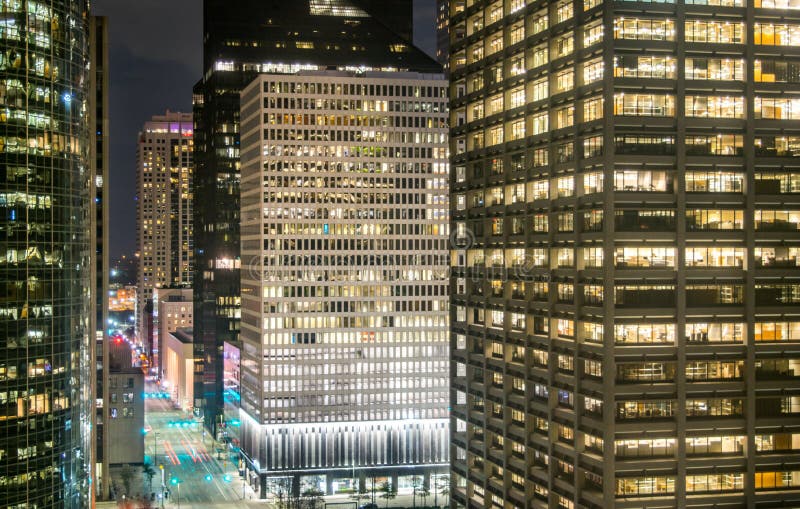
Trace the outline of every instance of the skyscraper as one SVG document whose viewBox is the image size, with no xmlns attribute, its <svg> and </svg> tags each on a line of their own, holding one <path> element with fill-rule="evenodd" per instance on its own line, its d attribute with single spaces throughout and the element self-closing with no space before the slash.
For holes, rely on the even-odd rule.
<svg viewBox="0 0 800 509">
<path fill-rule="evenodd" d="M 450 10 L 450 0 L 436 0 L 436 59 L 445 70 L 449 68 L 449 32 Z"/>
<path fill-rule="evenodd" d="M 4 507 L 88 507 L 91 503 L 93 397 L 95 332 L 93 328 L 94 281 L 93 206 L 95 177 L 91 160 L 90 129 L 94 129 L 89 70 L 89 7 L 87 1 L 13 2 L 2 3 L 0 74 L 0 157 L 4 171 L 0 201 L 3 248 L 0 279 L 4 288 L 0 310 L 0 462 L 0 504 Z"/>
<path fill-rule="evenodd" d="M 192 185 L 193 165 L 193 123 L 191 114 L 167 111 L 165 115 L 157 115 L 145 124 L 139 135 L 137 155 L 137 232 L 140 257 L 137 282 L 137 330 L 143 330 L 145 304 L 153 298 L 153 289 L 172 286 L 190 286 L 193 272 Z M 142 338 L 145 345 L 152 350 L 152 337 Z"/>
<path fill-rule="evenodd" d="M 457 507 L 752 507 L 798 503 L 800 442 L 799 267 L 800 216 L 797 112 L 795 63 L 800 54 L 800 11 L 789 1 L 734 0 L 648 3 L 596 1 L 458 1 L 452 4 L 451 91 L 452 158 L 451 199 L 454 230 L 451 311 L 452 328 L 453 496 Z"/>
<path fill-rule="evenodd" d="M 449 459 L 447 276 L 448 257 L 447 156 L 447 86 L 443 75 L 390 72 L 303 71 L 295 75 L 261 75 L 242 91 L 242 139 L 241 228 L 242 250 L 241 405 L 239 439 L 255 488 L 265 497 L 269 478 L 292 477 L 296 493 L 304 482 L 316 488 L 323 482 L 329 494 L 338 488 L 363 489 L 376 478 L 388 478 L 395 487 L 412 485 L 411 475 L 425 476 L 445 469 Z"/>
<path fill-rule="evenodd" d="M 96 359 L 95 401 L 105 401 L 104 390 L 107 384 L 108 347 L 109 283 L 110 270 L 109 257 L 109 207 L 107 203 L 109 179 L 109 149 L 108 88 L 109 84 L 108 53 L 108 26 L 106 17 L 92 16 L 90 20 L 90 88 L 91 92 L 90 109 L 94 123 L 90 136 L 90 156 L 93 162 L 94 178 L 93 222 L 94 256 L 93 278 L 94 282 L 93 295 L 95 311 L 91 325 L 95 333 L 94 344 Z M 107 497 L 110 478 L 108 467 L 103 454 L 107 447 L 107 436 L 103 433 L 105 421 L 103 413 L 105 406 L 101 404 L 95 411 L 94 432 L 95 436 L 93 457 L 96 465 L 95 493 L 103 498 Z"/>
<path fill-rule="evenodd" d="M 250 0 L 239 2 L 234 10 L 225 0 L 205 0 L 204 5 L 204 77 L 195 87 L 194 98 L 196 157 L 195 193 L 198 206 L 195 210 L 196 269 L 194 278 L 196 371 L 195 408 L 202 407 L 207 426 L 216 431 L 222 417 L 223 346 L 225 342 L 237 344 L 239 339 L 240 304 L 239 183 L 239 92 L 260 73 L 292 73 L 302 70 L 332 69 L 351 70 L 409 70 L 421 72 L 440 72 L 439 66 L 411 44 L 412 13 L 410 0 L 324 0 L 278 1 Z"/>
</svg>

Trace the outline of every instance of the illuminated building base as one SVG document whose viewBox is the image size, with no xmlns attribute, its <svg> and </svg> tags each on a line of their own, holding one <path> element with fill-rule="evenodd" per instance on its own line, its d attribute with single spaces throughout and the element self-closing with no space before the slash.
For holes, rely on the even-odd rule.
<svg viewBox="0 0 800 509">
<path fill-rule="evenodd" d="M 330 475 L 357 479 L 376 475 L 395 476 L 404 472 L 423 475 L 438 471 L 446 471 L 449 459 L 448 444 L 449 436 L 447 419 L 288 424 L 284 425 L 261 425 L 241 411 L 241 452 L 252 481 L 256 473 L 261 479 L 261 497 L 267 496 L 265 479 L 279 477 L 296 478 L 302 475 Z"/>
</svg>

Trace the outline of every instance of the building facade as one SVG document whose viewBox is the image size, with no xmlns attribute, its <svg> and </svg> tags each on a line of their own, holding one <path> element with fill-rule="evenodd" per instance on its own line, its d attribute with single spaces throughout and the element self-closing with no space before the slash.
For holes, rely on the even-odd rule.
<svg viewBox="0 0 800 509">
<path fill-rule="evenodd" d="M 641 3 L 597 1 L 458 1 L 451 2 L 451 205 L 455 247 L 452 253 L 452 494 L 456 507 L 754 507 L 796 503 L 800 495 L 800 375 L 797 343 L 800 339 L 800 184 L 795 63 L 800 55 L 800 12 L 792 2 L 743 0 Z"/>
<path fill-rule="evenodd" d="M 107 372 L 108 358 L 109 282 L 110 271 L 109 254 L 109 206 L 105 203 L 108 196 L 109 149 L 108 86 L 109 77 L 108 56 L 108 22 L 106 17 L 91 16 L 90 21 L 90 88 L 93 97 L 90 101 L 90 109 L 93 113 L 94 127 L 90 135 L 90 156 L 93 162 L 94 178 L 93 223 L 94 265 L 93 269 L 95 314 L 91 325 L 95 333 L 95 358 L 96 362 L 95 397 L 96 404 L 94 430 L 95 436 L 93 457 L 95 462 L 95 497 L 107 498 L 109 481 L 108 468 L 103 455 L 108 439 L 104 432 L 104 389 L 107 385 Z"/>
<path fill-rule="evenodd" d="M 154 290 L 153 300 L 155 304 L 153 316 L 154 341 L 156 345 L 154 349 L 154 357 L 159 376 L 163 376 L 165 363 L 161 362 L 167 336 L 180 328 L 193 328 L 193 293 L 191 288 L 162 288 Z M 189 406 L 193 405 L 194 401 L 190 401 Z"/>
<path fill-rule="evenodd" d="M 449 32 L 450 10 L 450 0 L 437 0 L 436 7 L 436 59 L 445 70 L 449 69 Z"/>
<path fill-rule="evenodd" d="M 93 96 L 88 75 L 90 34 L 89 6 L 87 1 L 15 2 L 3 2 L 0 67 L 0 158 L 5 175 L 0 197 L 2 244 L 0 279 L 4 288 L 0 310 L 0 503 L 3 507 L 74 508 L 86 507 L 92 504 L 94 396 L 95 365 L 94 294 L 94 176 L 90 131 L 94 129 Z"/>
<path fill-rule="evenodd" d="M 329 492 L 358 478 L 426 473 L 445 467 L 448 457 L 447 239 L 447 85 L 442 74 L 309 72 L 292 75 L 261 75 L 242 92 L 242 269 L 241 446 L 249 467 L 260 472 L 264 497 L 267 477 L 325 475 Z"/>
<path fill-rule="evenodd" d="M 184 327 L 165 334 L 162 350 L 163 366 L 163 380 L 167 386 L 173 402 L 177 404 L 185 411 L 190 411 L 194 400 L 193 393 L 194 389 L 193 378 L 194 373 L 193 332 L 191 328 Z"/>
<path fill-rule="evenodd" d="M 106 420 L 104 426 L 109 439 L 106 443 L 104 462 L 110 466 L 139 465 L 144 464 L 144 442 L 145 406 L 144 402 L 145 384 L 145 376 L 138 359 L 133 358 L 132 342 L 119 336 L 109 340 L 108 349 L 108 358 L 106 382 L 107 386 L 105 393 Z M 120 499 L 122 494 L 118 492 L 113 494 L 115 499 Z"/>
<path fill-rule="evenodd" d="M 206 425 L 216 432 L 223 419 L 223 343 L 239 344 L 241 305 L 240 289 L 239 190 L 240 173 L 239 148 L 239 92 L 260 73 L 295 73 L 301 70 L 410 70 L 420 72 L 440 72 L 440 66 L 411 44 L 413 21 L 411 0 L 306 0 L 267 3 L 260 0 L 242 0 L 234 10 L 227 0 L 204 0 L 204 20 L 203 77 L 194 90 L 194 115 L 196 127 L 196 161 L 195 196 L 200 206 L 195 209 L 196 270 L 193 287 L 195 291 L 195 358 L 198 369 L 195 381 L 196 407 L 203 406 Z"/>
<path fill-rule="evenodd" d="M 152 299 L 154 289 L 171 286 L 190 286 L 193 274 L 192 179 L 194 169 L 193 158 L 193 122 L 191 114 L 167 111 L 165 115 L 157 115 L 145 124 L 139 135 L 137 154 L 137 247 L 140 254 L 137 282 L 138 289 L 137 318 L 137 331 L 143 331 L 145 303 Z M 152 348 L 152 338 L 141 338 L 147 341 L 146 346 Z"/>
</svg>

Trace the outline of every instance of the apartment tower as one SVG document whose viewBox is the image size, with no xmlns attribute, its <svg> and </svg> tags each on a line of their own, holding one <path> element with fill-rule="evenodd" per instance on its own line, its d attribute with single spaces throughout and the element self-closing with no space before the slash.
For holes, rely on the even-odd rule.
<svg viewBox="0 0 800 509">
<path fill-rule="evenodd" d="M 137 248 L 140 254 L 137 282 L 137 331 L 144 331 L 146 304 L 152 301 L 154 288 L 181 286 L 191 286 L 193 271 L 192 187 L 193 163 L 193 114 L 167 111 L 165 115 L 156 115 L 146 122 L 139 136 L 137 154 Z M 153 347 L 153 337 L 142 337 L 144 344 L 150 352 Z"/>
<path fill-rule="evenodd" d="M 456 507 L 754 507 L 798 504 L 800 485 L 800 192 L 800 88 L 800 6 L 788 0 L 696 0 L 683 2 L 460 0 L 451 2 L 451 210 L 454 232 L 451 285 L 452 357 L 452 494 Z"/>
<path fill-rule="evenodd" d="M 90 29 L 89 6 L 87 1 L 11 1 L 2 3 L 0 74 L 0 159 L 4 171 L 0 205 L 3 244 L 0 279 L 4 288 L 0 316 L 0 507 L 81 508 L 92 505 L 94 396 L 95 344 L 94 217 L 95 180 L 90 133 L 95 128 L 89 63 Z"/>
<path fill-rule="evenodd" d="M 223 421 L 223 344 L 238 345 L 241 313 L 239 215 L 240 150 L 239 139 L 240 92 L 260 73 L 292 74 L 302 70 L 336 70 L 441 72 L 441 67 L 412 45 L 412 0 L 307 0 L 287 1 L 241 0 L 233 10 L 228 0 L 204 0 L 204 76 L 194 89 L 194 115 L 196 127 L 196 164 L 195 193 L 199 206 L 195 208 L 196 268 L 194 280 L 195 315 L 196 408 L 201 408 L 206 424 L 217 436 Z"/>
<path fill-rule="evenodd" d="M 264 497 L 268 478 L 292 477 L 295 493 L 324 481 L 325 491 L 377 489 L 381 477 L 398 487 L 411 486 L 413 474 L 428 482 L 432 473 L 446 471 L 449 457 L 447 289 L 448 225 L 447 83 L 443 75 L 395 72 L 304 71 L 295 75 L 261 75 L 242 92 L 242 172 L 241 195 L 242 286 L 241 433 L 242 452 Z"/>
</svg>

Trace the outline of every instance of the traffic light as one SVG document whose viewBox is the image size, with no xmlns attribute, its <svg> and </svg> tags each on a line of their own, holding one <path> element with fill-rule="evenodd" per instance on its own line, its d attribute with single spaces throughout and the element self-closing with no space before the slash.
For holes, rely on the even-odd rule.
<svg viewBox="0 0 800 509">
<path fill-rule="evenodd" d="M 174 477 L 173 476 L 170 480 L 170 482 L 172 485 L 176 485 L 180 482 L 178 478 Z"/>
<path fill-rule="evenodd" d="M 205 475 L 205 479 L 207 482 L 211 482 L 213 478 L 213 477 L 210 473 Z"/>
<path fill-rule="evenodd" d="M 231 475 L 227 474 L 225 474 L 223 478 L 224 481 L 227 482 L 231 482 L 232 478 L 231 479 Z"/>
</svg>

